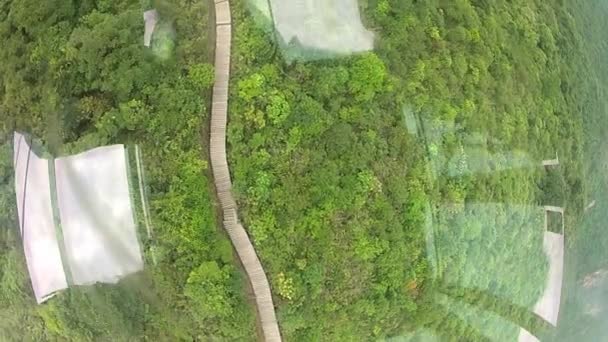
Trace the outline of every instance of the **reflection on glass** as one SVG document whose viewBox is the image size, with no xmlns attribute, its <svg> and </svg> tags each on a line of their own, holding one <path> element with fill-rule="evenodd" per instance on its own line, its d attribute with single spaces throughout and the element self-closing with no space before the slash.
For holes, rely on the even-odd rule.
<svg viewBox="0 0 608 342">
<path fill-rule="evenodd" d="M 253 6 L 273 24 L 278 37 L 280 46 L 284 49 L 288 60 L 299 59 L 307 60 L 344 55 L 372 50 L 374 43 L 373 33 L 365 28 L 362 22 L 358 2 L 354 0 L 336 0 L 332 1 L 318 0 L 301 0 L 293 1 L 271 0 L 252 0 Z M 270 7 L 264 2 L 269 1 Z"/>
<path fill-rule="evenodd" d="M 15 133 L 15 183 L 20 223 L 27 263 L 36 297 L 39 303 L 49 298 L 56 292 L 71 285 L 88 285 L 100 282 L 115 283 L 126 276 L 144 268 L 137 234 L 131 198 L 126 151 L 123 145 L 103 147 L 72 156 L 46 159 L 38 157 L 22 134 Z"/>
<path fill-rule="evenodd" d="M 20 134 L 14 134 L 14 151 L 15 185 L 16 200 L 19 219 L 19 225 L 29 274 L 36 299 L 39 304 L 51 297 L 55 292 L 67 288 L 67 281 L 62 263 L 53 212 L 48 160 L 41 158 L 31 149 L 24 136 Z"/>
<path fill-rule="evenodd" d="M 490 136 L 464 129 L 457 124 L 435 119 L 431 120 L 416 115 L 406 107 L 403 112 L 408 131 L 422 141 L 426 147 L 429 164 L 429 176 L 445 194 L 446 202 L 426 205 L 426 228 L 427 256 L 439 295 L 433 298 L 444 309 L 460 318 L 466 329 L 474 329 L 480 339 L 534 341 L 548 330 L 550 325 L 556 326 L 560 307 L 564 262 L 564 208 L 540 203 L 546 198 L 535 194 L 536 182 L 559 185 L 558 158 L 539 161 L 526 151 L 506 148 L 501 141 Z M 499 181 L 514 183 L 499 194 L 504 202 L 494 202 L 495 194 L 479 192 L 475 197 L 464 197 L 465 189 L 479 183 Z M 435 326 L 440 335 L 442 327 Z"/>
</svg>

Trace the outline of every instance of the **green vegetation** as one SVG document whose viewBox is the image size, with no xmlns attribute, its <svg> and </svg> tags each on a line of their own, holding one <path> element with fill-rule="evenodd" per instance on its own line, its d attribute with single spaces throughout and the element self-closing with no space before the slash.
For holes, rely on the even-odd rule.
<svg viewBox="0 0 608 342">
<path fill-rule="evenodd" d="M 376 51 L 324 61 L 287 63 L 265 22 L 238 5 L 236 9 L 236 43 L 229 136 L 230 160 L 243 216 L 273 285 L 282 330 L 286 339 L 298 341 L 354 341 L 399 336 L 418 328 L 435 331 L 449 340 L 513 340 L 519 331 L 475 315 L 482 324 L 472 325 L 471 314 L 453 307 L 456 300 L 437 300 L 437 293 L 450 286 L 449 296 L 471 304 L 466 287 L 485 292 L 488 299 L 483 305 L 511 320 L 541 332 L 546 325 L 522 314 L 533 307 L 543 288 L 547 266 L 542 249 L 543 220 L 540 204 L 567 203 L 571 233 L 584 208 L 583 169 L 585 83 L 592 72 L 579 57 L 583 49 L 582 22 L 572 11 L 587 11 L 594 5 L 580 2 L 569 6 L 560 1 L 412 1 L 370 0 L 362 2 L 365 24 L 376 31 Z M 558 153 L 561 163 L 557 176 L 545 173 L 539 163 Z M 511 303 L 520 309 L 511 312 L 500 303 Z M 432 254 L 423 240 L 431 238 Z"/>
<path fill-rule="evenodd" d="M 208 63 L 208 4 L 204 2 L 179 1 L 155 3 L 161 19 L 150 50 L 143 47 L 142 7 L 131 1 L 0 1 L 0 39 L 5 46 L 0 52 L 0 108 L 2 135 L 8 142 L 2 145 L 0 164 L 1 193 L 0 200 L 0 341 L 90 341 L 102 339 L 115 341 L 250 340 L 255 338 L 254 313 L 245 296 L 245 281 L 238 267 L 229 241 L 219 228 L 206 158 L 207 140 L 200 133 L 208 117 L 204 99 L 213 80 L 213 68 Z M 15 128 L 41 138 L 40 143 L 56 155 L 67 154 L 106 144 L 119 143 L 140 144 L 146 170 L 154 231 L 152 239 L 144 240 L 146 270 L 121 281 L 117 286 L 103 285 L 71 288 L 40 306 L 35 304 L 18 233 L 12 175 L 12 132 Z"/>
<path fill-rule="evenodd" d="M 543 218 L 539 205 L 564 205 L 568 255 L 573 255 L 569 287 L 586 274 L 606 266 L 602 253 L 608 248 L 608 238 L 599 227 L 606 222 L 606 209 L 583 211 L 589 200 L 606 198 L 606 81 L 606 5 L 588 1 L 530 0 L 436 0 L 432 1 L 361 0 L 365 25 L 376 32 L 376 50 L 368 53 L 303 62 L 285 54 L 263 15 L 248 12 L 245 2 L 233 1 L 234 34 L 229 133 L 229 161 L 242 217 L 270 279 L 283 338 L 289 341 L 359 341 L 439 335 L 442 341 L 515 340 L 520 325 L 535 333 L 556 333 L 530 311 L 543 288 L 547 266 L 542 250 Z M 143 150 L 154 230 L 153 238 L 143 240 L 147 270 L 123 280 L 118 286 L 101 285 L 69 289 L 41 306 L 35 305 L 16 228 L 10 143 L 0 148 L 0 340 L 90 340 L 109 337 L 117 341 L 150 340 L 251 340 L 255 338 L 254 313 L 229 241 L 221 231 L 207 161 L 207 100 L 213 78 L 208 37 L 209 3 L 182 0 L 152 3 L 162 18 L 150 49 L 143 48 L 142 6 L 121 0 L 62 1 L 0 0 L 0 60 L 0 133 L 8 142 L 14 129 L 31 133 L 47 151 L 59 156 L 110 143 L 139 144 Z M 567 314 L 570 329 L 558 332 L 572 341 L 587 317 Z M 558 168 L 544 171 L 539 163 L 558 154 L 561 163 Z M 566 299 L 566 306 L 576 308 L 580 303 Z"/>
</svg>

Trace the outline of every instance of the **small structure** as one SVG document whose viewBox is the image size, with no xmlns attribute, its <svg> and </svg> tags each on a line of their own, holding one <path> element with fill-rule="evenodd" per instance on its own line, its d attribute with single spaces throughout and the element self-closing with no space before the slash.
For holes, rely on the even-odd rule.
<svg viewBox="0 0 608 342">
<path fill-rule="evenodd" d="M 154 9 L 143 12 L 143 16 L 145 23 L 144 42 L 144 46 L 149 47 L 150 47 L 152 35 L 155 29 L 158 19 L 158 12 Z"/>
<path fill-rule="evenodd" d="M 555 159 L 542 160 L 544 161 L 542 163 L 543 167 L 547 167 L 558 166 L 559 164 L 559 159 L 557 153 Z"/>
</svg>

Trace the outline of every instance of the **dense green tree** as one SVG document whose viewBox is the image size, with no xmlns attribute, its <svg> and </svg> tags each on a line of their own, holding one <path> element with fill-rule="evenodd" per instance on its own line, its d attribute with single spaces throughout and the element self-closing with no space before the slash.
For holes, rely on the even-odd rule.
<svg viewBox="0 0 608 342">
<path fill-rule="evenodd" d="M 0 161 L 0 224 L 0 341 L 30 340 L 35 341 L 91 341 L 101 339 L 120 341 L 149 340 L 251 340 L 255 338 L 253 311 L 244 294 L 244 280 L 237 268 L 229 239 L 219 231 L 206 158 L 207 145 L 202 145 L 201 127 L 205 126 L 208 114 L 204 101 L 213 82 L 207 33 L 208 8 L 205 4 L 179 0 L 171 4 L 157 3 L 160 20 L 150 50 L 142 45 L 143 25 L 140 3 L 117 0 L 36 3 L 29 1 L 6 1 L 0 4 L 0 38 L 8 44 L 0 53 L 4 61 L 0 66 L 0 135 L 2 139 Z M 141 239 L 146 266 L 144 271 L 122 280 L 118 284 L 71 288 L 58 294 L 43 305 L 36 305 L 27 273 L 16 222 L 16 205 L 13 187 L 11 138 L 14 128 L 39 138 L 43 150 L 56 155 L 70 154 L 107 144 L 139 144 L 147 180 L 144 191 L 148 193 L 154 234 L 151 238 L 142 234 Z M 137 218 L 142 219 L 141 207 L 135 201 Z M 139 193 L 139 185 L 134 181 L 135 191 Z"/>
</svg>

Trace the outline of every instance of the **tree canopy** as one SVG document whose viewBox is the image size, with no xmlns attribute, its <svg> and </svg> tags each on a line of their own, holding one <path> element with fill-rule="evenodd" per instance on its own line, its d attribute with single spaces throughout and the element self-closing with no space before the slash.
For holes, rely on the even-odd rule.
<svg viewBox="0 0 608 342">
<path fill-rule="evenodd" d="M 588 1 L 530 0 L 360 0 L 362 20 L 376 37 L 373 51 L 343 56 L 310 52 L 323 58 L 313 61 L 294 60 L 278 41 L 263 16 L 242 2 L 232 1 L 233 37 L 227 154 L 240 215 L 269 277 L 283 339 L 287 341 L 360 341 L 399 338 L 415 340 L 431 334 L 447 341 L 515 340 L 520 327 L 552 337 L 557 334 L 530 312 L 543 289 L 547 267 L 542 250 L 544 227 L 538 208 L 546 204 L 567 206 L 566 227 L 569 254 L 585 266 L 575 270 L 573 281 L 606 265 L 598 251 L 606 251 L 608 240 L 601 229 L 607 211 L 584 211 L 589 198 L 606 198 L 606 85 L 605 6 Z M 144 0 L 145 5 L 123 0 L 42 1 L 0 1 L 0 139 L 0 341 L 91 341 L 110 338 L 117 341 L 244 341 L 256 339 L 256 319 L 246 278 L 223 231 L 208 162 L 210 89 L 214 79 L 210 2 Z M 10 139 L 14 129 L 30 133 L 47 154 L 62 156 L 113 143 L 140 146 L 147 181 L 141 190 L 148 195 L 154 234 L 141 240 L 147 269 L 116 284 L 71 288 L 38 307 L 33 297 L 18 230 Z M 144 48 L 142 11 L 154 7 L 160 15 L 150 48 Z M 571 330 L 563 340 L 574 340 L 585 321 L 568 313 Z M 544 170 L 539 163 L 558 154 L 560 167 Z M 143 220 L 143 208 L 136 206 L 137 220 Z M 581 305 L 569 297 L 565 305 Z"/>
</svg>

